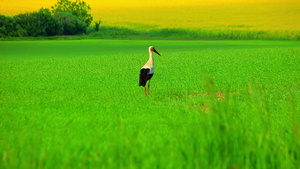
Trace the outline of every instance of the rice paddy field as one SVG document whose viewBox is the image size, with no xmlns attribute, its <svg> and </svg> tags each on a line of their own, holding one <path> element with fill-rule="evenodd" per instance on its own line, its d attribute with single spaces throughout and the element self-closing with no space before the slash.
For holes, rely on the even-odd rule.
<svg viewBox="0 0 300 169">
<path fill-rule="evenodd" d="M 0 168 L 10 169 L 19 168 L 222 168 L 263 168 L 299 168 L 300 145 L 299 134 L 300 109 L 299 105 L 300 93 L 300 41 L 207 41 L 144 40 L 54 40 L 50 41 L 0 41 Z M 150 96 L 146 97 L 143 88 L 138 86 L 140 69 L 149 58 L 148 48 L 152 44 L 162 56 L 155 55 L 155 73 L 151 81 Z"/>
<path fill-rule="evenodd" d="M 299 134 L 300 109 L 299 105 L 300 93 L 300 17 L 299 2 L 294 0 L 281 1 L 257 0 L 201 0 L 176 1 L 158 0 L 147 1 L 139 0 L 122 1 L 118 0 L 103 1 L 85 0 L 92 8 L 91 12 L 95 21 L 102 20 L 100 32 L 91 33 L 84 38 L 105 38 L 106 40 L 46 40 L 14 39 L 14 41 L 0 41 L 0 168 L 8 169 L 31 168 L 150 168 L 206 168 L 239 169 L 299 168 L 300 145 Z M 42 7 L 48 8 L 55 4 L 56 0 L 41 1 L 37 0 L 0 0 L 0 14 L 12 16 L 20 13 L 36 11 Z M 140 69 L 149 58 L 148 48 L 152 44 L 162 56 L 155 55 L 155 73 L 151 81 L 150 96 L 145 96 L 143 88 L 138 86 Z M 116 38 L 123 39 L 145 39 L 143 40 L 107 40 Z M 144 40 L 152 38 L 165 40 Z M 256 39 L 251 41 L 237 39 Z M 194 41 L 186 39 L 199 39 Z M 81 37 L 69 37 L 75 39 Z"/>
</svg>

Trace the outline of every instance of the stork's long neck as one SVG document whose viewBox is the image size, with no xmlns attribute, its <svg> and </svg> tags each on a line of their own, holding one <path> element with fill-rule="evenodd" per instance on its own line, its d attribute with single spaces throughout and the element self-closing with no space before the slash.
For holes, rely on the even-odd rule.
<svg viewBox="0 0 300 169">
<path fill-rule="evenodd" d="M 149 60 L 147 62 L 142 68 L 146 69 L 150 69 L 150 70 L 149 74 L 153 74 L 154 72 L 154 63 L 153 54 L 151 50 L 149 48 Z"/>
<path fill-rule="evenodd" d="M 153 53 L 150 49 L 149 51 L 149 58 L 148 62 L 150 62 L 153 67 L 154 65 Z"/>
<path fill-rule="evenodd" d="M 149 52 L 149 61 L 152 62 L 154 61 L 153 57 L 153 53 L 150 49 Z"/>
</svg>

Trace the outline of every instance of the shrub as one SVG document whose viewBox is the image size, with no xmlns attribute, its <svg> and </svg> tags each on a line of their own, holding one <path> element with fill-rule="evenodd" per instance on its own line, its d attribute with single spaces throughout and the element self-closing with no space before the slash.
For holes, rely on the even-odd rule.
<svg viewBox="0 0 300 169">
<path fill-rule="evenodd" d="M 23 29 L 27 30 L 29 36 L 40 36 L 59 35 L 63 33 L 63 25 L 58 18 L 54 18 L 49 9 L 43 9 L 43 8 L 36 12 L 21 14 L 14 16 L 14 17 L 16 21 Z"/>
<path fill-rule="evenodd" d="M 22 29 L 20 25 L 16 22 L 14 18 L 12 17 L 1 15 L 0 16 L 0 37 L 22 37 L 27 35 L 27 34 L 26 30 Z"/>
<path fill-rule="evenodd" d="M 98 33 L 100 26 L 101 22 L 102 24 L 101 18 L 99 21 L 95 21 L 95 29 Z"/>
<path fill-rule="evenodd" d="M 55 12 L 54 17 L 58 18 L 63 25 L 64 31 L 63 35 L 70 35 L 81 34 L 86 33 L 86 26 L 85 22 L 81 20 L 71 13 L 69 12 L 59 12 L 61 13 L 56 13 Z"/>
</svg>

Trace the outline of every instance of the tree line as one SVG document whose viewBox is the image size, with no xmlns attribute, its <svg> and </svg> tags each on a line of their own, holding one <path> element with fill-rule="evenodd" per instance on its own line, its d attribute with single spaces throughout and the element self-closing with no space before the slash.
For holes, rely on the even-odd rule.
<svg viewBox="0 0 300 169">
<path fill-rule="evenodd" d="M 0 14 L 0 37 L 10 37 L 41 36 L 67 35 L 73 35 L 86 33 L 86 29 L 91 23 L 93 19 L 92 15 L 90 13 L 91 7 L 83 1 L 79 0 L 72 2 L 68 0 L 58 0 L 56 4 L 50 8 L 42 8 L 38 11 L 34 12 L 29 12 L 21 14 L 16 15 L 12 17 L 10 16 L 5 16 Z"/>
</svg>

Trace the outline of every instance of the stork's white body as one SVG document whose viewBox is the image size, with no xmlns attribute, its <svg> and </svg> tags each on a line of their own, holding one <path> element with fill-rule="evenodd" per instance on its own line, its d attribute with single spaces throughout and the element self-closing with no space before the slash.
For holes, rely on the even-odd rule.
<svg viewBox="0 0 300 169">
<path fill-rule="evenodd" d="M 149 59 L 146 64 L 141 68 L 144 69 L 150 69 L 149 75 L 150 74 L 154 74 L 154 64 L 153 53 L 150 48 L 149 46 Z"/>
</svg>

